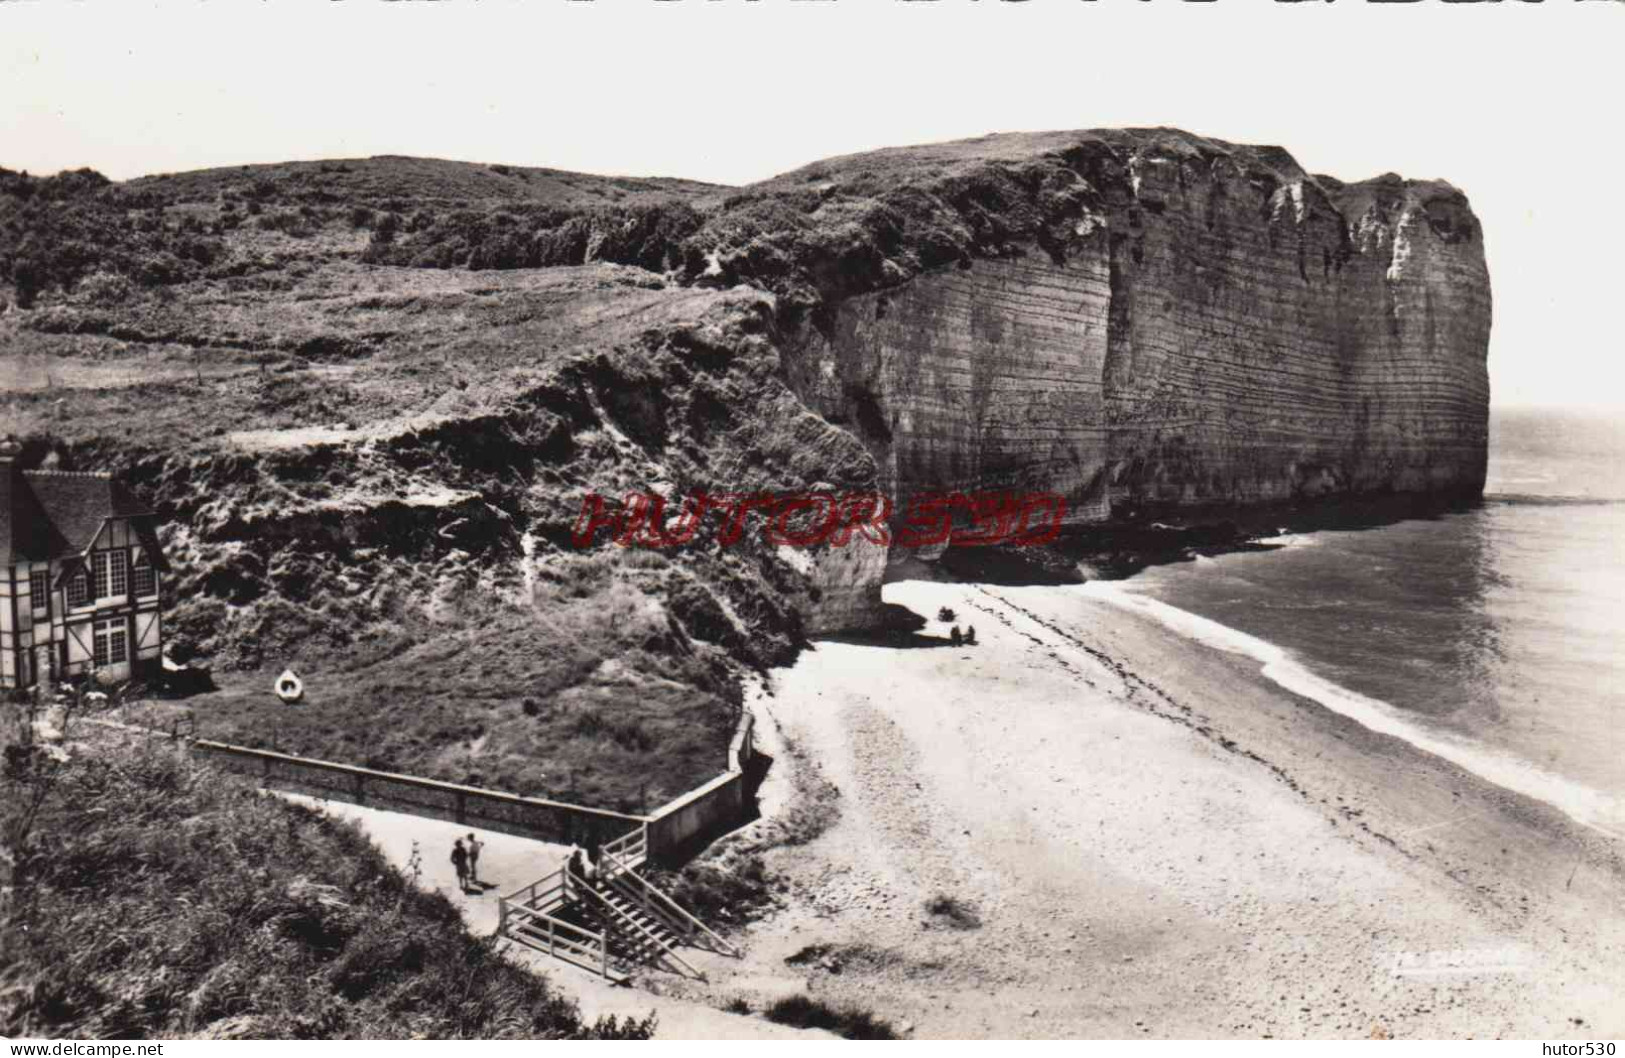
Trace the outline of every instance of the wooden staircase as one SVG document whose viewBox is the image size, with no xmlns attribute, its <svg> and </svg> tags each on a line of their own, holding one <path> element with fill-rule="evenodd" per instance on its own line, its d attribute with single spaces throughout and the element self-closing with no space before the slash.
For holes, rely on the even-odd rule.
<svg viewBox="0 0 1625 1058">
<path fill-rule="evenodd" d="M 571 874 L 565 866 L 500 899 L 499 935 L 620 982 L 641 968 L 652 967 L 703 980 L 706 976 L 678 953 L 678 947 L 699 948 L 738 957 L 741 953 L 638 872 L 647 862 L 647 827 L 641 827 L 602 847 L 597 877 L 592 883 Z"/>
</svg>

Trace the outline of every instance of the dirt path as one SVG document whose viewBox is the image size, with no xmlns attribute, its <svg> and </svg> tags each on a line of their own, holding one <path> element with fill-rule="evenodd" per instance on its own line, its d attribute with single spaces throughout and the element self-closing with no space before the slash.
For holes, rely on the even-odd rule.
<svg viewBox="0 0 1625 1058">
<path fill-rule="evenodd" d="M 820 797 L 838 806 L 839 818 L 811 843 L 771 850 L 767 864 L 792 887 L 792 907 L 750 930 L 748 959 L 713 968 L 712 1002 L 737 995 L 754 1004 L 795 989 L 862 1004 L 923 1036 L 1555 1036 L 1625 1031 L 1612 1006 L 1621 982 L 1617 850 L 1577 841 L 1551 814 L 1282 693 L 1233 659 L 1191 646 L 1057 588 L 1010 589 L 911 582 L 887 586 L 887 599 L 928 615 L 947 605 L 979 632 L 977 648 L 904 648 L 822 642 L 756 701 L 762 737 L 777 761 L 762 795 L 765 828 Z"/>
</svg>

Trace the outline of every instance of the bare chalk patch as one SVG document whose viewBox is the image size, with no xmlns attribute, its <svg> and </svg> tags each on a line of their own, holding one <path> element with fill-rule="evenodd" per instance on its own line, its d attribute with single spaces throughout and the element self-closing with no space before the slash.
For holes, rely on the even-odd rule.
<svg viewBox="0 0 1625 1058">
<path fill-rule="evenodd" d="M 1489 947 L 1423 951 L 1404 951 L 1393 953 L 1388 964 L 1394 977 L 1443 977 L 1525 973 L 1532 967 L 1532 958 L 1528 949 L 1520 945 L 1507 944 Z"/>
</svg>

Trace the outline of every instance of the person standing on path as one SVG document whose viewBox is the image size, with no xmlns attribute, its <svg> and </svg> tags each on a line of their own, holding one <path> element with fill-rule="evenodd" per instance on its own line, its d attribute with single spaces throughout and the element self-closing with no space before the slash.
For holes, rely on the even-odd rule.
<svg viewBox="0 0 1625 1058">
<path fill-rule="evenodd" d="M 468 836 L 467 848 L 468 856 L 468 874 L 470 882 L 475 886 L 483 888 L 478 877 L 477 866 L 483 843 L 479 841 L 474 833 L 470 832 Z"/>
<path fill-rule="evenodd" d="M 466 893 L 468 886 L 468 856 L 461 838 L 455 840 L 450 857 L 456 872 L 460 890 Z"/>
</svg>

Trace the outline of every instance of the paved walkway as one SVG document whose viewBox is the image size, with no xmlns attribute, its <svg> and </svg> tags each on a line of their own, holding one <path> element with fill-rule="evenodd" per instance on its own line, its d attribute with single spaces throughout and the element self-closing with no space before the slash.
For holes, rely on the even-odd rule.
<svg viewBox="0 0 1625 1058">
<path fill-rule="evenodd" d="M 327 810 L 330 815 L 358 822 L 392 864 L 406 871 L 416 841 L 422 864 L 420 883 L 423 889 L 440 892 L 461 908 L 471 930 L 478 935 L 494 933 L 499 921 L 498 898 L 555 870 L 570 851 L 569 847 L 412 815 L 278 791 L 280 797 Z M 487 888 L 460 893 L 450 855 L 455 839 L 466 838 L 473 832 L 483 845 L 478 866 L 479 879 Z"/>
<path fill-rule="evenodd" d="M 425 889 L 442 893 L 460 908 L 471 932 L 481 936 L 495 933 L 499 919 L 499 897 L 555 870 L 569 853 L 569 847 L 406 814 L 279 791 L 278 796 L 327 811 L 328 815 L 357 822 L 395 867 L 406 870 L 416 841 L 421 857 L 420 885 Z M 696 1039 L 831 1038 L 829 1033 L 792 1029 L 755 1017 L 730 1014 L 719 1009 L 612 985 L 599 976 L 561 962 L 519 944 L 508 945 L 509 956 L 543 974 L 562 991 L 575 997 L 585 1020 L 591 1021 L 606 1015 L 642 1018 L 653 1009 L 658 1015 L 657 1036 L 662 1039 Z M 459 893 L 450 853 L 454 841 L 473 832 L 483 844 L 479 865 L 479 880 L 492 887 L 480 892 Z"/>
</svg>

